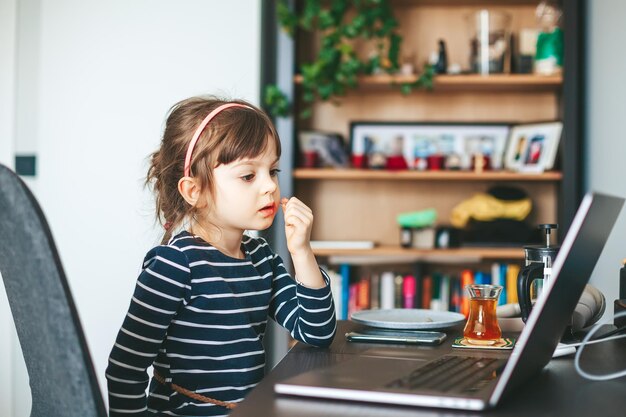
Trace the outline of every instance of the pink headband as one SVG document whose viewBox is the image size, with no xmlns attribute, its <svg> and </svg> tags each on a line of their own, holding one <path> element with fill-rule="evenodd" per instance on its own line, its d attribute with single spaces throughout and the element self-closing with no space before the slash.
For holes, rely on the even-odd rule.
<svg viewBox="0 0 626 417">
<path fill-rule="evenodd" d="M 199 137 L 210 121 L 218 114 L 223 110 L 232 107 L 238 107 L 251 108 L 249 106 L 237 103 L 227 103 L 218 107 L 211 112 L 202 122 L 198 127 L 195 132 L 190 143 L 186 154 L 184 166 L 184 176 L 190 176 L 190 169 L 191 159 L 194 147 L 199 138 Z"/>
</svg>

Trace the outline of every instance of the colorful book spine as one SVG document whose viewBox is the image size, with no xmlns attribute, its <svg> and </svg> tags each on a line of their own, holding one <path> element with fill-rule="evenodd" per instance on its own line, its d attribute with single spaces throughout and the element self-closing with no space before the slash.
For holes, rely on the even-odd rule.
<svg viewBox="0 0 626 417">
<path fill-rule="evenodd" d="M 354 312 L 358 311 L 357 301 L 358 293 L 358 283 L 353 283 L 349 285 L 349 295 L 348 308 L 347 317 L 350 318 Z"/>
<path fill-rule="evenodd" d="M 485 272 L 481 271 L 476 271 L 474 274 L 474 283 L 477 284 L 484 285 L 488 285 L 492 283 L 492 279 L 491 275 Z"/>
<path fill-rule="evenodd" d="M 450 311 L 451 286 L 450 281 L 450 276 L 446 275 L 442 275 L 440 279 L 440 298 L 441 302 L 440 309 L 442 311 Z"/>
<path fill-rule="evenodd" d="M 362 277 L 357 286 L 357 310 L 370 309 L 370 278 L 366 276 L 367 277 Z"/>
<path fill-rule="evenodd" d="M 394 276 L 393 272 L 384 272 L 381 274 L 380 301 L 380 309 L 390 309 L 394 308 Z"/>
<path fill-rule="evenodd" d="M 408 275 L 403 278 L 403 308 L 415 308 L 416 280 L 414 276 Z"/>
<path fill-rule="evenodd" d="M 483 279 L 484 275 L 483 275 L 482 271 L 475 271 L 474 276 L 474 283 L 477 284 L 483 284 Z"/>
<path fill-rule="evenodd" d="M 491 280 L 490 284 L 495 285 L 501 285 L 500 280 L 500 268 L 498 263 L 492 263 L 491 268 Z M 497 303 L 497 305 L 501 305 L 506 303 L 506 297 L 505 293 L 506 291 L 506 287 L 503 287 Z"/>
<path fill-rule="evenodd" d="M 490 284 L 495 285 L 500 285 L 499 280 L 500 271 L 498 263 L 492 263 L 491 268 L 491 280 Z"/>
<path fill-rule="evenodd" d="M 507 291 L 507 303 L 518 303 L 517 285 L 519 270 L 520 272 L 520 266 L 516 264 L 508 264 L 507 267 L 506 281 Z"/>
<path fill-rule="evenodd" d="M 342 292 L 342 304 L 341 302 L 342 309 L 342 313 L 341 315 L 342 319 L 349 319 L 349 309 L 350 293 L 349 295 L 350 287 L 350 264 L 340 264 L 340 271 L 342 286 L 341 284 Z"/>
<path fill-rule="evenodd" d="M 340 320 L 345 319 L 342 315 L 342 279 L 341 275 L 337 272 L 329 269 L 325 269 L 330 278 L 331 291 L 336 312 L 336 317 Z"/>
<path fill-rule="evenodd" d="M 370 309 L 380 309 L 380 275 L 376 273 L 371 275 L 370 282 Z"/>
<path fill-rule="evenodd" d="M 451 288 L 450 291 L 450 301 L 449 310 L 455 312 L 460 312 L 461 308 L 462 301 L 463 295 L 461 288 L 461 283 L 460 279 L 456 278 L 452 278 L 450 281 Z"/>
<path fill-rule="evenodd" d="M 507 273 L 507 265 L 504 263 L 498 263 L 494 265 L 498 270 L 498 285 L 502 286 L 503 288 L 502 292 L 499 299 L 498 305 L 503 305 L 507 303 L 508 297 Z"/>
<path fill-rule="evenodd" d="M 413 270 L 413 275 L 416 281 L 415 296 L 415 308 L 423 308 L 422 305 L 423 295 L 422 297 L 423 291 L 423 264 L 420 262 L 415 262 Z"/>
<path fill-rule="evenodd" d="M 432 297 L 430 303 L 430 309 L 436 311 L 443 311 L 443 301 L 441 297 L 441 275 L 435 272 L 432 276 Z"/>
<path fill-rule="evenodd" d="M 394 308 L 402 308 L 403 304 L 403 279 L 404 279 L 402 275 L 396 275 L 394 279 Z"/>
<path fill-rule="evenodd" d="M 421 307 L 424 309 L 429 309 L 431 308 L 433 281 L 431 276 L 428 275 L 423 277 L 422 282 L 422 294 Z"/>
<path fill-rule="evenodd" d="M 474 276 L 472 270 L 466 269 L 461 272 L 461 276 L 460 278 L 463 297 L 462 296 L 461 308 L 460 312 L 467 317 L 469 316 L 469 297 L 467 292 L 466 287 L 474 283 Z"/>
</svg>

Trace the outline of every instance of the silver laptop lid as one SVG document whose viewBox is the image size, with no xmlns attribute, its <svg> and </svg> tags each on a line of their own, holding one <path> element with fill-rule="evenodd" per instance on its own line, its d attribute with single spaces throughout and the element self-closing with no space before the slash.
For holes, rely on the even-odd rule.
<svg viewBox="0 0 626 417">
<path fill-rule="evenodd" d="M 548 363 L 568 324 L 578 301 L 588 281 L 623 205 L 625 199 L 597 193 L 589 193 L 584 198 L 580 205 L 553 265 L 552 277 L 546 284 L 532 311 L 489 401 L 490 406 L 495 406 L 501 398 L 544 367 Z"/>
</svg>

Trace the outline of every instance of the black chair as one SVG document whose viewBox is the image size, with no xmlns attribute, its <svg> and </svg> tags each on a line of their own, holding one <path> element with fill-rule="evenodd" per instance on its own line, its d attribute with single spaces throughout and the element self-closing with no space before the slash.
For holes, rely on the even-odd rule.
<svg viewBox="0 0 626 417">
<path fill-rule="evenodd" d="M 106 411 L 84 335 L 75 306 L 51 233 L 40 206 L 28 188 L 14 172 L 0 164 L 0 273 L 3 279 L 27 369 L 32 397 L 31 417 L 48 416 L 81 417 L 106 416 Z"/>
</svg>

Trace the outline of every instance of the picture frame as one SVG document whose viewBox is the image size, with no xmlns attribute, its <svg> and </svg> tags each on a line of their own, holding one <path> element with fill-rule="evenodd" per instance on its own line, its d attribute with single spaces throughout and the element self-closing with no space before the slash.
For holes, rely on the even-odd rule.
<svg viewBox="0 0 626 417">
<path fill-rule="evenodd" d="M 508 169 L 521 172 L 536 172 L 540 173 L 553 168 L 555 162 L 563 127 L 561 122 L 556 121 L 552 122 L 547 122 L 515 125 L 511 127 L 505 158 L 505 167 Z"/>
<path fill-rule="evenodd" d="M 505 123 L 439 122 L 368 122 L 355 121 L 350 124 L 350 143 L 349 148 L 352 159 L 352 165 L 359 168 L 370 168 L 393 169 L 398 167 L 397 163 L 390 167 L 388 162 L 390 158 L 397 160 L 401 155 L 405 169 L 420 169 L 419 161 L 431 157 L 438 156 L 446 161 L 453 156 L 459 159 L 458 166 L 444 166 L 440 169 L 472 169 L 472 156 L 479 154 L 488 157 L 491 169 L 502 169 L 506 143 L 510 130 L 510 124 Z"/>
<path fill-rule="evenodd" d="M 300 165 L 305 166 L 310 165 L 322 167 L 344 168 L 348 166 L 349 160 L 344 139 L 339 133 L 312 130 L 300 131 L 298 137 L 298 143 L 300 155 L 304 161 L 308 155 L 315 154 L 315 164 L 311 160 L 307 163 L 301 162 Z"/>
</svg>

